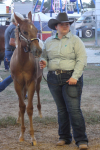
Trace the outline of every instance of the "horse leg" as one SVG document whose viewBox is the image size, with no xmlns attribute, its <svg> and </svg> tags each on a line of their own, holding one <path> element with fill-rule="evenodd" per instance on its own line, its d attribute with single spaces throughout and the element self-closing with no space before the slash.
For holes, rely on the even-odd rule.
<svg viewBox="0 0 100 150">
<path fill-rule="evenodd" d="M 21 124 L 21 114 L 20 109 L 19 109 L 17 121 L 18 124 Z"/>
<path fill-rule="evenodd" d="M 40 84 L 42 77 L 43 76 L 39 77 L 37 81 L 36 90 L 37 94 L 38 102 L 37 106 L 40 118 L 42 118 L 41 108 L 40 97 L 39 93 L 40 91 Z"/>
<path fill-rule="evenodd" d="M 18 84 L 15 80 L 14 83 L 15 89 L 18 95 L 19 99 L 19 105 L 20 111 L 19 112 L 20 116 L 18 117 L 21 117 L 21 132 L 19 138 L 20 143 L 21 142 L 24 141 L 24 134 L 25 130 L 24 121 L 24 115 L 26 107 L 26 106 L 23 99 L 23 90 L 21 89 L 23 89 L 22 85 Z"/>
<path fill-rule="evenodd" d="M 20 109 L 19 109 L 17 121 L 18 124 L 21 124 L 21 114 Z M 23 99 L 25 99 L 26 94 L 27 90 L 28 89 L 24 88 L 23 93 Z M 18 100 L 19 100 L 19 99 L 18 98 Z"/>
<path fill-rule="evenodd" d="M 34 136 L 34 130 L 32 121 L 33 109 L 33 101 L 32 103 L 33 99 L 33 96 L 35 92 L 35 82 L 33 81 L 28 88 L 28 102 L 27 109 L 27 113 L 29 117 L 30 124 L 30 128 L 29 132 L 30 130 L 31 141 L 32 145 L 36 146 L 35 145 L 37 144 L 36 140 Z"/>
</svg>

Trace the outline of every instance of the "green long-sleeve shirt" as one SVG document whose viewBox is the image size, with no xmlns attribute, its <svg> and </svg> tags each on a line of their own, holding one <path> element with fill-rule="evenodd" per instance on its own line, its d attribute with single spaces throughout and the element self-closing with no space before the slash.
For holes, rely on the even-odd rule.
<svg viewBox="0 0 100 150">
<path fill-rule="evenodd" d="M 87 57 L 84 44 L 83 43 L 80 38 L 75 35 L 74 35 L 70 32 L 64 36 L 63 37 L 62 39 L 58 39 L 57 34 L 56 35 L 56 36 L 49 37 L 45 42 L 44 44 L 43 53 L 41 59 L 41 60 L 45 60 L 46 62 L 47 67 L 49 71 L 62 70 L 74 70 L 73 75 L 72 73 L 72 78 L 78 80 L 79 76 L 80 78 L 82 74 L 85 66 L 87 65 Z"/>
</svg>

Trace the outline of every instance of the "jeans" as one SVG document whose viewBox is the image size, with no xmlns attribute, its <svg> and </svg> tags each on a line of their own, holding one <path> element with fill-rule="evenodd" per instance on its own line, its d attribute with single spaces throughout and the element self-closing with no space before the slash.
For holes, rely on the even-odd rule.
<svg viewBox="0 0 100 150">
<path fill-rule="evenodd" d="M 84 118 L 82 114 L 81 107 L 80 109 L 81 98 L 83 83 L 83 76 L 80 77 L 77 85 L 70 85 L 66 84 L 66 81 L 70 78 L 72 74 L 71 72 L 59 74 L 60 75 L 55 75 L 54 73 L 48 72 L 47 76 L 48 86 L 56 104 L 57 105 L 58 119 L 59 128 L 58 132 L 60 137 L 58 138 L 66 141 L 64 142 L 72 141 L 71 128 L 72 126 L 73 132 L 73 136 L 75 140 L 77 146 L 79 142 L 83 141 L 83 143 L 86 142 L 84 143 L 88 142 L 87 136 L 85 132 L 85 123 Z"/>
<path fill-rule="evenodd" d="M 8 77 L 1 82 L 0 83 L 0 92 L 2 92 L 7 86 L 13 82 L 13 80 L 10 74 Z"/>
<path fill-rule="evenodd" d="M 10 51 L 6 50 L 5 51 L 4 63 L 5 69 L 9 70 L 9 66 L 10 62 L 13 52 L 14 51 Z M 6 57 L 7 59 L 9 61 L 6 61 Z"/>
</svg>

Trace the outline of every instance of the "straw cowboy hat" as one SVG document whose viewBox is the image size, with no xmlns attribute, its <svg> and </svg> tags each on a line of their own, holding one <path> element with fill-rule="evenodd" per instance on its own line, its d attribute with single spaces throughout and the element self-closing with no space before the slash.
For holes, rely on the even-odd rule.
<svg viewBox="0 0 100 150">
<path fill-rule="evenodd" d="M 73 20 L 69 20 L 67 14 L 65 13 L 59 13 L 56 18 L 57 19 L 50 19 L 48 22 L 49 29 L 50 28 L 54 30 L 56 30 L 55 27 L 57 24 L 61 23 L 65 23 L 66 22 L 70 23 L 70 26 L 74 21 Z"/>
</svg>

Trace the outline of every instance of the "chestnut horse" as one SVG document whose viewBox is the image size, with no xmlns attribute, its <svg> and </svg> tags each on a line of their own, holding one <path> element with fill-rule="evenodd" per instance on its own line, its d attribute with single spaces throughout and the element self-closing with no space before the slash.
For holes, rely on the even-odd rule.
<svg viewBox="0 0 100 150">
<path fill-rule="evenodd" d="M 32 122 L 33 108 L 33 102 L 32 102 L 35 91 L 37 92 L 38 99 L 38 103 L 37 108 L 38 108 L 40 117 L 42 116 L 41 111 L 40 97 L 39 96 L 40 84 L 42 77 L 42 70 L 40 70 L 39 65 L 39 58 L 42 52 L 42 50 L 39 45 L 39 42 L 37 38 L 37 30 L 33 24 L 32 21 L 32 15 L 30 11 L 28 14 L 28 19 L 21 20 L 16 14 L 14 14 L 16 22 L 18 23 L 18 27 L 17 25 L 15 32 L 16 38 L 16 48 L 11 59 L 10 65 L 11 73 L 12 78 L 13 78 L 15 90 L 18 95 L 19 99 L 19 118 L 21 121 L 21 132 L 19 138 L 19 142 L 24 141 L 24 134 L 25 130 L 24 119 L 25 108 L 27 110 L 28 118 L 29 116 L 30 126 L 30 133 L 32 145 L 36 145 L 36 140 L 34 136 L 34 131 Z M 24 97 L 26 93 L 27 90 L 28 94 L 28 100 L 27 109 L 24 101 Z"/>
</svg>

